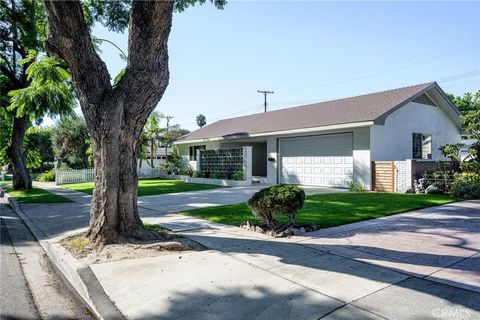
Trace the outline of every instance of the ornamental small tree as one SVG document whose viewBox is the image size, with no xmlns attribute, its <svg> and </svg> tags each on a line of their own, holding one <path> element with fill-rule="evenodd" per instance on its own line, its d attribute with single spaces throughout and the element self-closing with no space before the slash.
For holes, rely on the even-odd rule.
<svg viewBox="0 0 480 320">
<path fill-rule="evenodd" d="M 305 199 L 305 195 L 304 190 L 298 187 L 290 185 L 278 185 L 262 189 L 254 194 L 246 204 L 252 209 L 253 214 L 260 219 L 271 228 L 275 228 L 277 226 L 276 215 L 284 215 L 288 217 L 287 227 L 294 225 L 296 215 L 303 206 Z"/>
</svg>

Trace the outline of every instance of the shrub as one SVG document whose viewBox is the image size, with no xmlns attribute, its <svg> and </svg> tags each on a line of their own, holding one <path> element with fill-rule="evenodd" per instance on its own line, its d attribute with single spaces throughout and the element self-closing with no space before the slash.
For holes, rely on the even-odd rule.
<svg viewBox="0 0 480 320">
<path fill-rule="evenodd" d="M 224 176 L 220 173 L 218 172 L 214 172 L 211 174 L 211 178 L 216 179 L 222 179 L 223 177 Z"/>
<path fill-rule="evenodd" d="M 239 181 L 244 180 L 244 172 L 242 171 L 235 171 L 232 175 L 232 179 L 235 180 Z"/>
<path fill-rule="evenodd" d="M 437 188 L 442 190 L 443 192 L 447 192 L 451 189 L 451 185 L 454 180 L 455 172 L 453 171 L 445 170 L 443 171 L 437 171 L 428 173 L 424 175 L 425 180 L 424 184 L 424 188 L 428 188 L 429 186 L 433 186 Z"/>
<path fill-rule="evenodd" d="M 203 177 L 202 173 L 199 171 L 193 171 L 192 176 L 193 177 L 199 178 Z"/>
<path fill-rule="evenodd" d="M 465 199 L 476 199 L 480 198 L 480 174 L 464 173 L 465 174 L 460 174 L 452 185 L 451 191 L 454 196 L 459 197 Z"/>
<path fill-rule="evenodd" d="M 362 185 L 354 181 L 352 181 L 350 185 L 350 191 L 355 192 L 365 192 L 366 190 L 366 189 L 365 185 Z"/>
<path fill-rule="evenodd" d="M 42 182 L 54 182 L 55 180 L 55 171 L 54 169 L 50 169 L 52 170 L 40 174 L 37 178 L 37 181 Z"/>
<path fill-rule="evenodd" d="M 249 200 L 247 204 L 252 210 L 253 214 L 259 218 L 264 222 L 270 225 L 275 224 L 275 214 L 287 215 L 289 219 L 288 223 L 293 224 L 297 213 L 303 206 L 305 199 L 305 194 L 302 188 L 290 185 L 278 185 L 262 189 L 254 194 Z"/>
<path fill-rule="evenodd" d="M 436 186 L 437 185 L 429 185 L 425 190 L 425 194 L 443 194 L 444 192 L 441 188 Z"/>
</svg>

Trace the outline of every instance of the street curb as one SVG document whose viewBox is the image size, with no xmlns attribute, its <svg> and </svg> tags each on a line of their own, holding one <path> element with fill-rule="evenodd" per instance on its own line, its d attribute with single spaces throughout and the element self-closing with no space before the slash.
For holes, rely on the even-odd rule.
<svg viewBox="0 0 480 320">
<path fill-rule="evenodd" d="M 75 259 L 64 247 L 59 244 L 60 240 L 66 237 L 66 235 L 62 235 L 58 237 L 48 240 L 44 234 L 22 210 L 20 204 L 0 187 L 0 197 L 3 197 L 28 228 L 46 253 L 51 262 L 61 273 L 87 305 L 94 315 L 99 319 L 126 319 L 109 298 L 91 268 Z"/>
</svg>

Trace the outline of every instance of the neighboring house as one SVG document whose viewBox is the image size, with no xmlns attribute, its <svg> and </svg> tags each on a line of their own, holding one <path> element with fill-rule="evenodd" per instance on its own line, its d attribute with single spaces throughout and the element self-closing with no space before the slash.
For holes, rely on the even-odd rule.
<svg viewBox="0 0 480 320">
<path fill-rule="evenodd" d="M 181 155 L 189 159 L 191 165 L 195 167 L 196 149 L 219 149 L 243 146 L 252 146 L 253 159 L 252 172 L 254 176 L 265 176 L 270 184 L 283 183 L 309 185 L 347 187 L 353 181 L 371 188 L 371 161 L 417 159 L 443 159 L 438 147 L 447 144 L 458 143 L 461 138 L 461 124 L 458 111 L 436 82 L 314 104 L 221 120 L 186 135 L 175 142 Z"/>
<path fill-rule="evenodd" d="M 470 149 L 474 144 L 478 142 L 476 139 L 470 138 L 468 139 L 463 140 L 460 142 L 464 145 L 463 146 L 460 150 L 460 158 L 462 161 L 465 160 L 469 160 L 471 157 L 470 153 Z"/>
<path fill-rule="evenodd" d="M 172 150 L 170 147 L 166 148 L 163 146 L 159 146 L 156 151 L 154 156 L 153 163 L 154 167 L 158 167 L 158 166 L 167 162 L 170 157 Z M 148 144 L 145 150 L 148 150 L 148 153 L 144 155 L 146 158 L 141 160 L 137 158 L 137 166 L 140 165 L 140 161 L 142 162 L 141 166 L 144 167 L 150 166 L 151 160 L 150 152 L 150 148 Z"/>
</svg>

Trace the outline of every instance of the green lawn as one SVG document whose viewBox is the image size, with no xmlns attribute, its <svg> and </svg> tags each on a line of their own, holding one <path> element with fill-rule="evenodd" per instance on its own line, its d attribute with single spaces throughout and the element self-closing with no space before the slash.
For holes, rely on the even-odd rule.
<svg viewBox="0 0 480 320">
<path fill-rule="evenodd" d="M 56 194 L 51 193 L 40 188 L 34 187 L 31 191 L 14 190 L 10 187 L 6 187 L 5 191 L 14 198 L 17 202 L 22 203 L 67 203 L 72 201 Z"/>
<path fill-rule="evenodd" d="M 138 196 L 143 196 L 173 193 L 191 191 L 207 190 L 208 189 L 221 188 L 221 186 L 203 184 L 187 183 L 178 180 L 156 179 L 143 179 L 139 181 Z M 61 186 L 63 187 L 86 193 L 91 194 L 93 193 L 94 183 L 92 182 L 84 182 L 86 183 L 66 184 Z"/>
<path fill-rule="evenodd" d="M 450 203 L 458 200 L 447 195 L 427 195 L 380 193 L 339 193 L 337 194 L 323 194 L 307 196 L 304 206 L 300 211 L 296 219 L 296 223 L 301 224 L 316 224 L 325 228 L 366 220 L 417 209 Z M 246 204 L 235 204 L 208 208 L 204 208 L 181 212 L 181 214 L 197 217 L 215 222 L 237 226 L 246 221 L 258 221 L 252 214 Z"/>
</svg>

